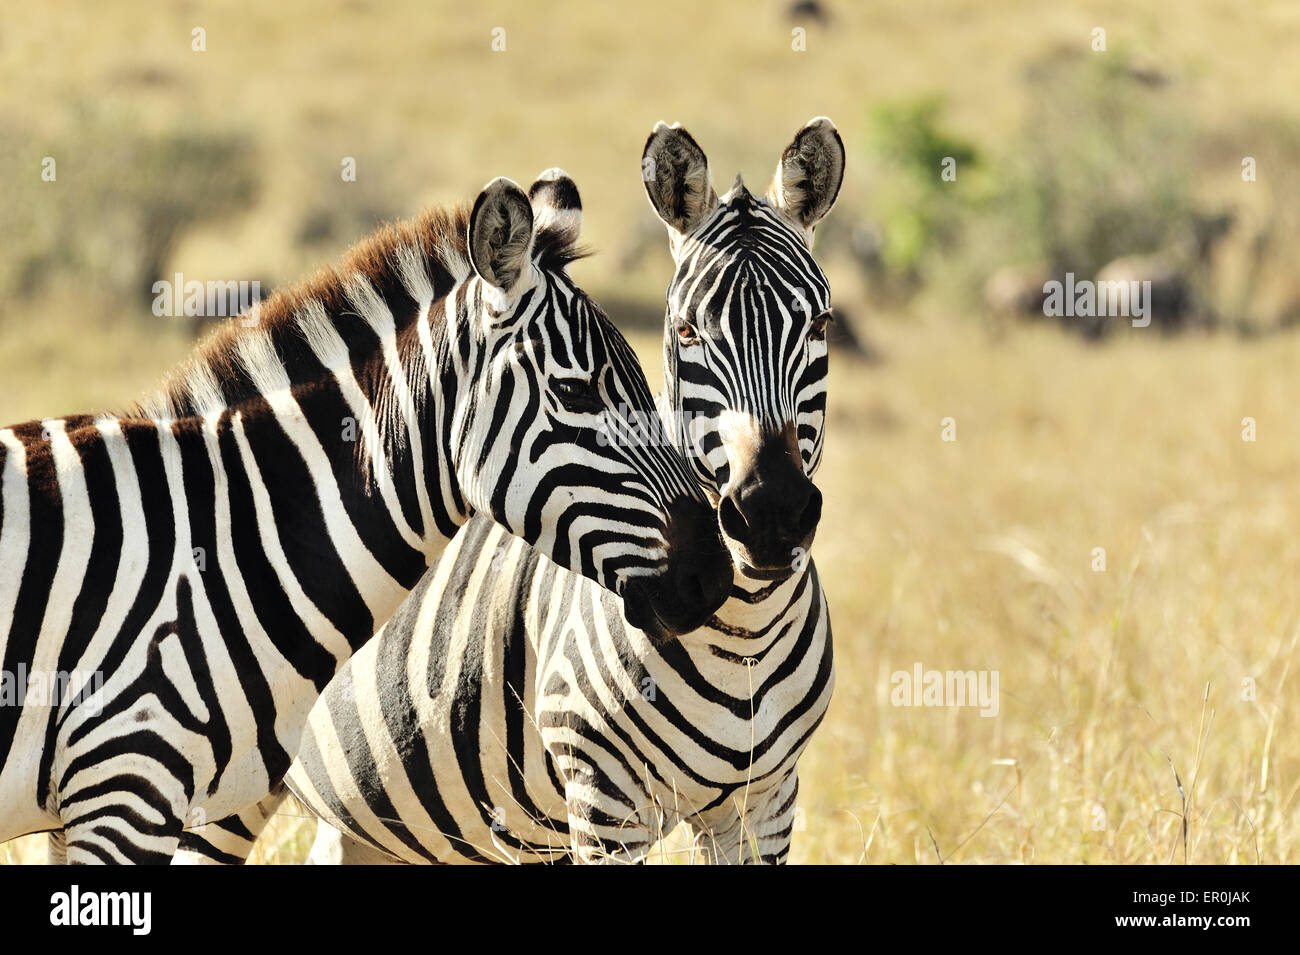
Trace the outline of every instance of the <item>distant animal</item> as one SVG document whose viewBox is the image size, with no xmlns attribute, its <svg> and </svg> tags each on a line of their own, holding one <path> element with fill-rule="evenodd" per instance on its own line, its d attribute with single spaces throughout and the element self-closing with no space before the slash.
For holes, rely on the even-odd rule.
<svg viewBox="0 0 1300 955">
<path fill-rule="evenodd" d="M 1015 318 L 1042 317 L 1044 300 L 1046 295 L 1044 286 L 1052 277 L 1046 266 L 1036 264 L 1024 266 L 1005 266 L 997 269 L 989 277 L 984 286 L 984 302 L 991 315 L 1002 318 Z"/>
<path fill-rule="evenodd" d="M 1126 255 L 1110 261 L 1099 269 L 1096 279 L 1099 288 L 1104 283 L 1149 283 L 1149 312 L 1151 327 L 1172 333 L 1194 324 L 1208 324 L 1211 320 L 1206 304 L 1197 297 L 1198 282 L 1208 269 L 1214 247 L 1231 228 L 1233 218 L 1230 214 L 1194 215 L 1189 234 L 1170 248 L 1155 253 Z"/>
<path fill-rule="evenodd" d="M 816 22 L 820 24 L 826 24 L 830 18 L 826 7 L 817 0 L 797 0 L 787 6 L 787 15 L 792 22 Z"/>
</svg>

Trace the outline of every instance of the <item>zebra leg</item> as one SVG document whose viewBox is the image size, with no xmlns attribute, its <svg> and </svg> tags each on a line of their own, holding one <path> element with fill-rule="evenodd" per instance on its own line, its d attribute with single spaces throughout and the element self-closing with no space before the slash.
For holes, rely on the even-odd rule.
<svg viewBox="0 0 1300 955">
<path fill-rule="evenodd" d="M 733 807 L 725 806 L 707 814 L 695 817 L 692 821 L 695 832 L 692 857 L 697 864 L 723 865 L 742 864 L 752 860 L 752 849 L 746 845 L 746 836 L 751 834 L 742 826 L 740 814 Z"/>
<path fill-rule="evenodd" d="M 180 814 L 171 806 L 150 805 L 120 792 L 109 792 L 107 798 L 119 800 L 112 803 L 86 798 L 87 805 L 74 807 L 82 811 L 70 817 L 65 807 L 66 862 L 71 865 L 102 864 L 167 864 L 176 852 L 183 826 Z"/>
<path fill-rule="evenodd" d="M 716 864 L 784 864 L 787 859 L 796 816 L 795 804 L 798 790 L 797 773 L 792 770 L 775 790 L 770 791 L 759 805 L 749 807 L 743 819 L 735 800 L 744 798 L 739 796 L 713 811 L 696 817 L 696 848 L 705 862 Z"/>
<path fill-rule="evenodd" d="M 393 865 L 402 864 L 400 860 L 380 850 L 355 839 L 319 818 L 315 837 L 306 865 Z"/>
<path fill-rule="evenodd" d="M 65 833 L 62 829 L 49 831 L 47 838 L 47 865 L 67 865 L 67 842 Z"/>
<path fill-rule="evenodd" d="M 172 865 L 241 865 L 246 863 L 266 825 L 287 796 L 288 789 L 281 783 L 270 794 L 254 805 L 220 821 L 186 831 L 182 834 L 178 851 L 172 861 Z"/>
<path fill-rule="evenodd" d="M 568 779 L 565 792 L 573 860 L 581 864 L 636 864 L 644 861 L 661 828 L 661 815 L 650 796 L 637 787 L 631 792 L 622 791 L 612 783 L 601 784 L 594 776 L 585 775 Z"/>
<path fill-rule="evenodd" d="M 67 864 L 168 864 L 175 853 L 193 796 L 191 766 L 173 759 L 177 751 L 163 741 L 150 756 L 145 754 L 146 745 L 158 743 L 155 734 L 108 734 L 111 723 L 101 723 L 94 729 L 105 738 L 83 755 L 69 757 L 56 751 L 54 762 L 57 807 L 66 839 Z"/>
<path fill-rule="evenodd" d="M 772 795 L 765 806 L 765 811 L 753 827 L 760 861 L 765 864 L 783 864 L 787 862 L 793 833 L 796 823 L 800 818 L 796 805 L 798 790 L 797 769 L 792 769 L 780 786 Z"/>
</svg>

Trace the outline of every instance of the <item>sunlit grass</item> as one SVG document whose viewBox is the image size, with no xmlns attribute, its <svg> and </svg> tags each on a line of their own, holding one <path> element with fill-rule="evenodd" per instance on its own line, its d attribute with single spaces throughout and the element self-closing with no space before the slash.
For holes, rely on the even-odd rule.
<svg viewBox="0 0 1300 955">
<path fill-rule="evenodd" d="M 1295 816 L 1300 761 L 1281 728 L 1294 722 L 1300 697 L 1288 668 L 1297 646 L 1300 502 L 1293 491 L 1300 447 L 1287 381 L 1300 344 L 1294 337 L 1251 346 L 1211 338 L 1159 344 L 1139 337 L 1094 352 L 1051 332 L 989 343 L 939 324 L 886 330 L 893 361 L 852 378 L 836 368 L 824 486 L 827 518 L 814 550 L 831 602 L 839 678 L 830 717 L 802 763 L 801 792 L 808 829 L 796 843 L 795 860 L 895 862 L 1294 862 L 1297 852 Z M 1001 713 L 986 720 L 973 710 L 895 708 L 889 701 L 889 674 L 917 663 L 938 670 L 998 669 Z M 1188 797 L 1188 843 L 1184 856 L 1176 771 Z M 957 441 L 941 441 L 940 420 L 955 417 Z M 1244 417 L 1257 420 L 1258 441 L 1242 441 Z M 1093 571 L 1093 548 L 1105 548 L 1106 570 Z"/>
</svg>

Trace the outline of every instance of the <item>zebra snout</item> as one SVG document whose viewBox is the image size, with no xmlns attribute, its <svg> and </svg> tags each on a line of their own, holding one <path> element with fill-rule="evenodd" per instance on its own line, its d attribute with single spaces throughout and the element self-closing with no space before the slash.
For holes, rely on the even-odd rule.
<svg viewBox="0 0 1300 955">
<path fill-rule="evenodd" d="M 676 613 L 670 621 L 678 632 L 687 632 L 705 623 L 729 597 L 733 580 L 732 563 L 728 552 L 719 535 L 715 512 L 700 500 L 682 497 L 670 509 L 668 576 L 677 602 Z"/>
<path fill-rule="evenodd" d="M 685 629 L 693 629 L 707 621 L 729 597 L 733 581 L 733 570 L 730 556 L 718 533 L 714 512 L 706 507 L 700 519 L 698 543 L 684 549 L 679 559 L 669 562 L 675 587 L 683 608 L 684 622 L 699 617 L 698 622 Z"/>
<path fill-rule="evenodd" d="M 668 557 L 665 566 L 655 576 L 635 578 L 624 590 L 624 610 L 627 620 L 656 640 L 665 640 L 691 631 L 705 624 L 729 597 L 732 584 L 732 561 L 719 536 L 714 513 L 708 506 L 692 498 L 682 497 L 669 508 Z"/>
<path fill-rule="evenodd" d="M 736 554 L 742 570 L 756 577 L 780 577 L 790 574 L 810 547 L 822 512 L 822 494 L 800 469 L 787 467 L 772 469 L 753 468 L 728 486 L 719 504 L 718 515 L 719 525 L 728 544 Z"/>
</svg>

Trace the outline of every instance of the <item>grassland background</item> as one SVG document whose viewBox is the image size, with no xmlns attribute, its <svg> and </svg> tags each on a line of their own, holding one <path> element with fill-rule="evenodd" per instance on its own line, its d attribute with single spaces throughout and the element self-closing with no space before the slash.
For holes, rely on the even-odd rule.
<svg viewBox="0 0 1300 955">
<path fill-rule="evenodd" d="M 1189 166 L 1154 142 L 1150 162 L 1245 216 L 1295 186 L 1294 167 L 1260 171 L 1273 191 L 1242 184 L 1238 159 L 1252 153 L 1250 116 L 1289 116 L 1300 81 L 1300 5 L 1284 2 L 1085 3 L 933 1 L 887 4 L 827 3 L 830 24 L 807 23 L 807 52 L 791 50 L 792 22 L 783 3 L 620 5 L 467 3 L 47 3 L 6 14 L 0 34 L 0 261 L 28 261 L 0 299 L 0 421 L 119 406 L 152 384 L 193 345 L 187 329 L 153 316 L 130 275 L 133 237 L 153 238 L 172 215 L 186 226 L 158 245 L 161 275 L 287 283 L 334 257 L 380 218 L 470 196 L 496 174 L 524 181 L 558 163 L 580 184 L 593 256 L 573 272 L 619 319 L 626 314 L 652 382 L 658 378 L 658 337 L 643 324 L 658 315 L 670 264 L 662 238 L 628 266 L 653 221 L 637 178 L 641 144 L 656 119 L 682 120 L 704 145 L 723 188 L 738 170 L 760 188 L 793 131 L 812 114 L 835 118 L 849 147 L 848 181 L 833 220 L 868 219 L 892 188 L 888 177 L 858 175 L 873 162 L 865 127 L 872 104 L 938 94 L 948 127 L 985 153 L 984 176 L 996 183 L 1036 93 L 1026 68 L 1059 50 L 1087 51 L 1091 29 L 1104 25 L 1111 45 L 1174 76 L 1177 95 L 1227 147 Z M 801 764 L 803 820 L 791 858 L 804 862 L 1296 862 L 1300 854 L 1300 689 L 1292 669 L 1300 626 L 1298 335 L 1121 336 L 1098 349 L 1045 326 L 989 332 L 978 296 L 935 292 L 884 306 L 829 227 L 820 248 L 836 297 L 879 357 L 834 353 L 823 488 L 827 513 L 814 550 L 831 602 L 839 679 L 830 714 Z M 989 720 L 971 710 L 894 708 L 889 702 L 889 674 L 919 662 L 932 669 L 998 669 L 1002 710 Z M 131 209 L 175 187 L 168 176 L 208 144 L 228 151 L 209 190 L 239 198 L 208 209 L 186 189 L 142 232 Z M 287 811 L 258 852 L 260 861 L 299 862 L 310 830 Z M 39 860 L 39 838 L 0 846 L 0 861 Z M 968 237 L 966 264 L 997 257 L 997 242 Z M 41 182 L 42 157 L 57 158 L 58 181 Z M 356 157 L 357 182 L 340 179 L 343 156 Z M 957 441 L 941 441 L 942 418 L 956 419 Z M 506 52 L 492 52 L 492 28 L 506 28 Z M 207 52 L 191 51 L 192 28 L 205 29 Z M 1107 570 L 1093 572 L 1093 548 L 1106 548 Z M 1256 420 L 1257 441 L 1242 441 L 1244 417 Z M 1269 281 L 1295 279 L 1275 266 Z"/>
</svg>

